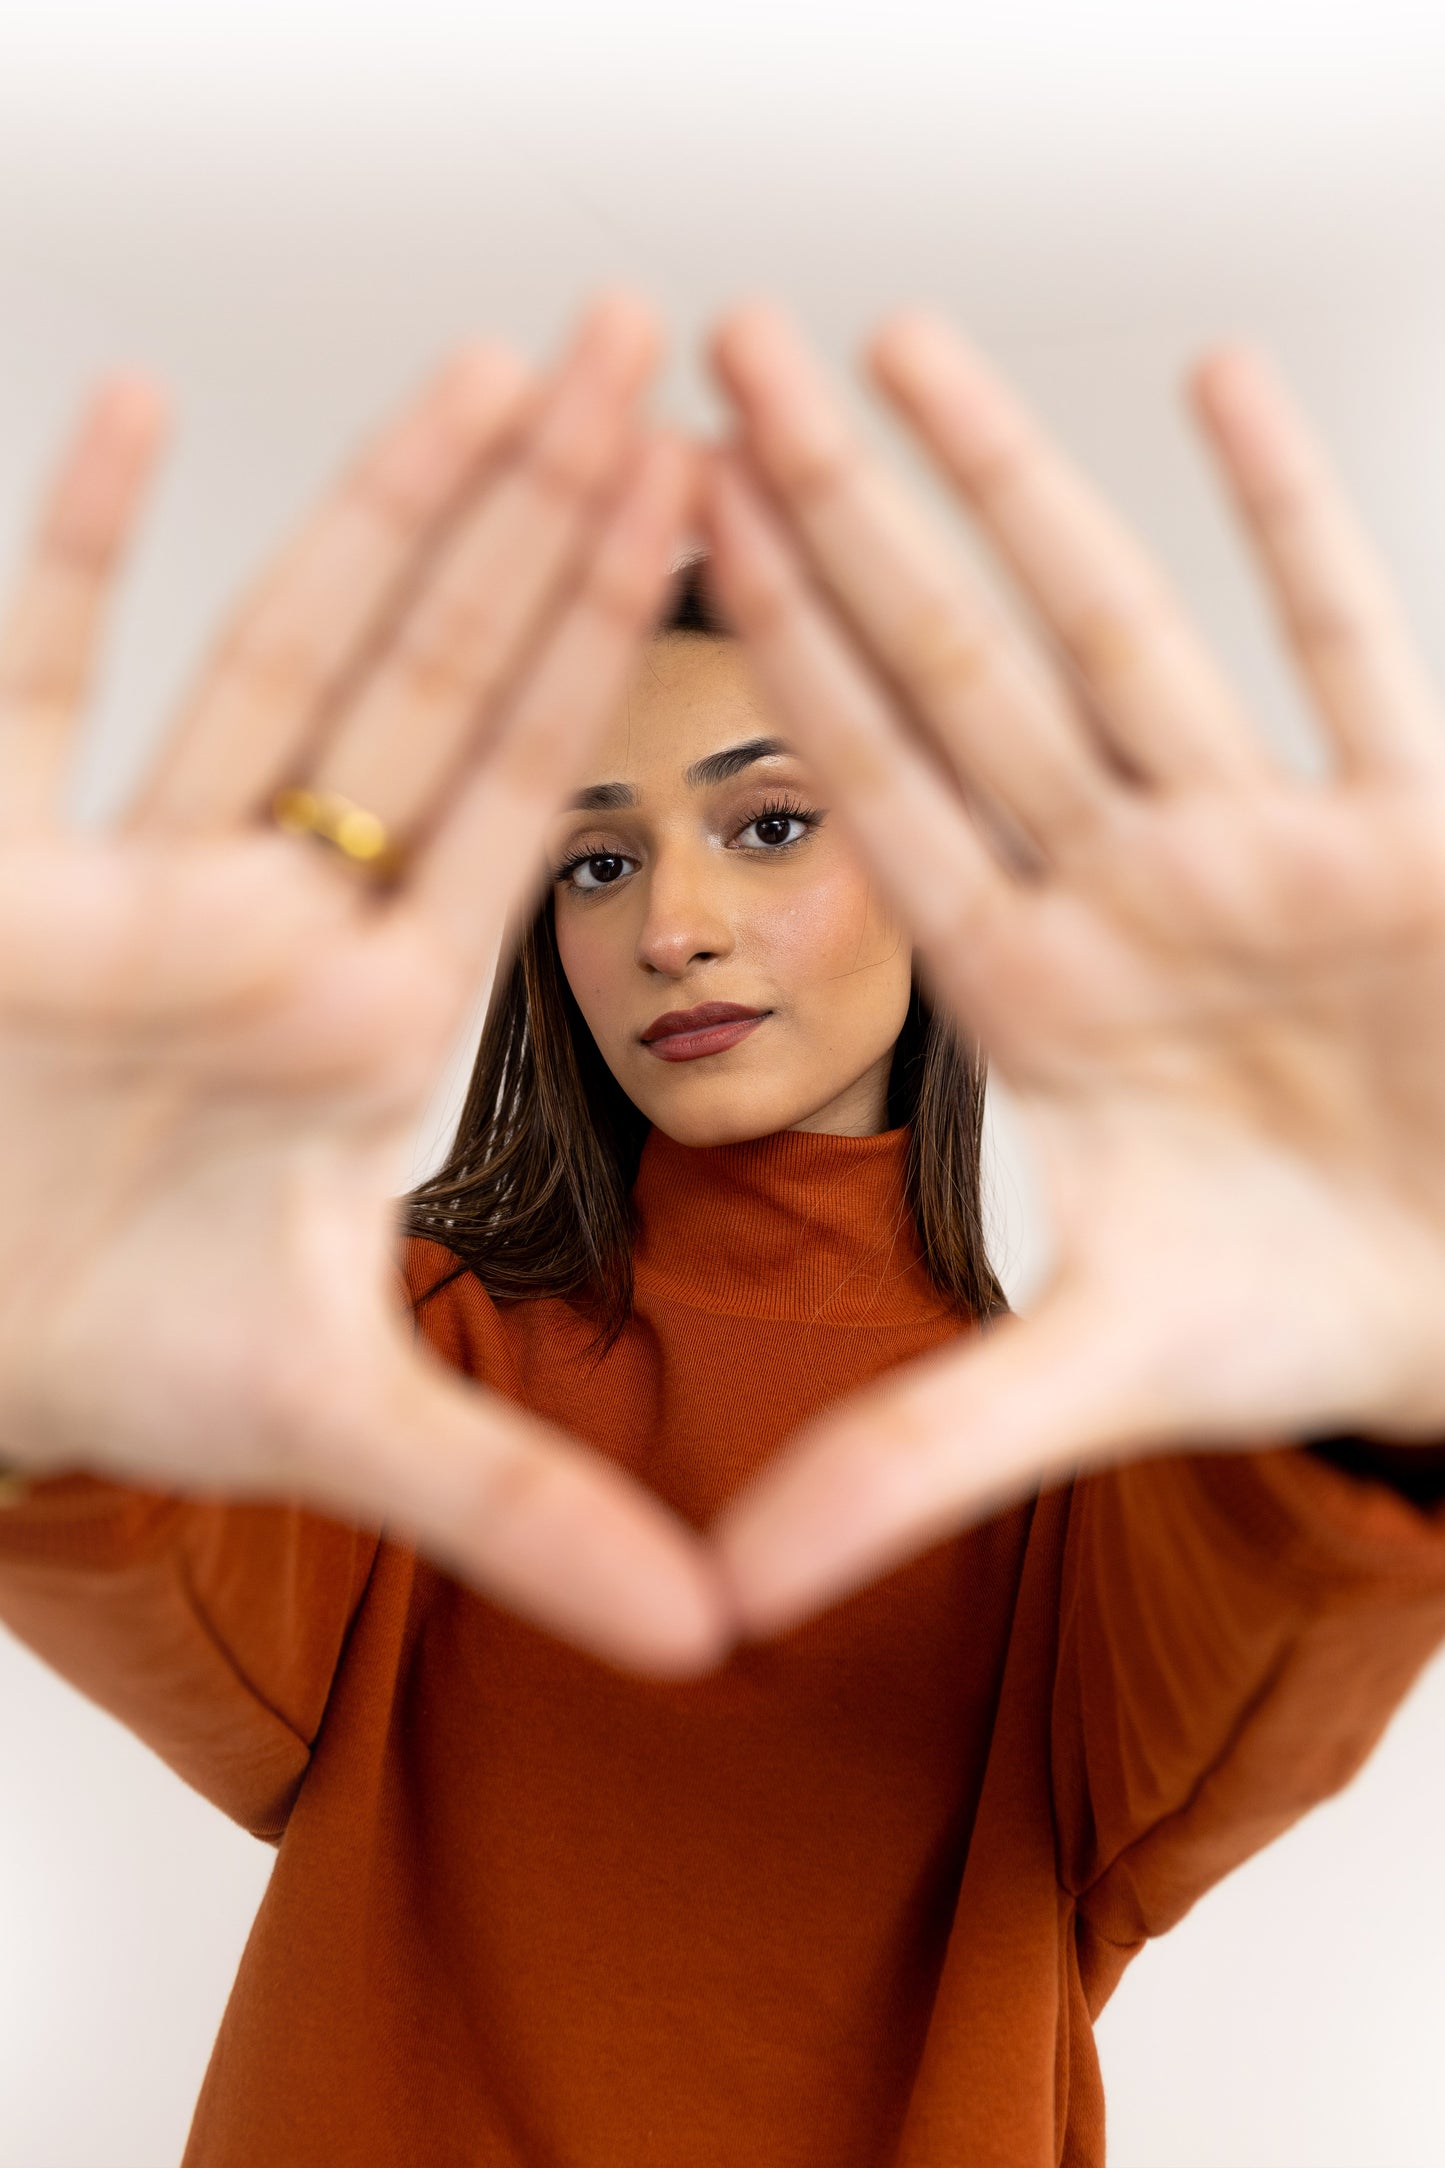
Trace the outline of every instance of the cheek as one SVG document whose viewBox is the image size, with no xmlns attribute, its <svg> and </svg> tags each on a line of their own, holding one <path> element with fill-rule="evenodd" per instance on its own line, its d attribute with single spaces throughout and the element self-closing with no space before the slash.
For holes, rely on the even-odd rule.
<svg viewBox="0 0 1445 2168">
<path fill-rule="evenodd" d="M 903 952 L 900 930 L 877 885 L 860 866 L 842 858 L 809 873 L 756 930 L 780 978 L 802 995 L 811 984 L 835 986 L 844 974 L 863 979 L 886 976 L 885 966 Z"/>
<path fill-rule="evenodd" d="M 570 989 L 594 1035 L 605 1034 L 608 1016 L 614 1008 L 619 975 L 625 968 L 625 958 L 619 964 L 620 946 L 615 929 L 610 935 L 602 913 L 592 916 L 584 911 L 555 910 L 554 925 L 559 958 Z"/>
</svg>

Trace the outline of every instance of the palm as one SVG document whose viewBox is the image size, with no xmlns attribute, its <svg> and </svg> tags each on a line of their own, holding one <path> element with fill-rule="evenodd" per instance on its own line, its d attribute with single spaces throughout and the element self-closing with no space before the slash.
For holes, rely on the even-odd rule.
<svg viewBox="0 0 1445 2168">
<path fill-rule="evenodd" d="M 831 1413 L 721 1519 L 714 1532 L 753 1628 L 772 1631 L 978 1515 L 1088 1464 L 1140 1450 L 1250 1444 L 1335 1428 L 1425 1430 L 1445 1406 L 1436 1348 L 1445 1280 L 1445 725 L 1381 570 L 1289 400 L 1251 356 L 1199 373 L 1194 389 L 1334 753 L 1334 775 L 1308 784 L 1275 761 L 1155 566 L 978 356 L 931 320 L 903 319 L 873 349 L 876 375 L 1016 576 L 1054 646 L 1033 652 L 857 441 L 819 369 L 775 314 L 744 311 L 722 330 L 715 357 L 743 424 L 743 453 L 716 462 L 710 512 L 719 584 L 771 700 L 818 768 L 910 925 L 933 991 L 1006 1079 L 1034 1146 L 1055 1249 L 1052 1277 L 1028 1317 L 1004 1321 Z"/>
<path fill-rule="evenodd" d="M 287 1346 L 309 1347 L 319 1371 L 368 1400 L 393 1340 L 394 1204 L 408 1139 L 466 997 L 466 978 L 418 920 L 368 910 L 352 885 L 280 840 L 240 838 L 208 844 L 131 841 L 28 851 L 23 871 L 29 894 L 67 883 L 80 900 L 61 928 L 0 925 L 0 951 L 46 998 L 0 1056 L 0 1095 L 10 1132 L 32 1140 L 22 1178 L 34 1202 L 53 1200 L 42 1271 L 20 1269 L 34 1222 L 13 1191 L 5 1238 L 7 1366 L 44 1406 L 46 1455 L 61 1464 L 82 1455 L 103 1414 L 115 1447 L 115 1417 L 129 1418 L 131 1466 L 167 1483 L 195 1481 L 195 1438 L 208 1437 L 207 1487 L 261 1489 L 285 1475 L 284 1446 L 260 1381 L 295 1370 Z M 167 995 L 210 958 L 212 986 L 185 999 Z M 174 1322 L 200 1308 L 211 1329 L 175 1347 Z M 106 874 L 104 899 L 85 909 L 83 872 Z M 97 960 L 108 961 L 106 1006 L 98 1014 L 91 981 Z"/>
<path fill-rule="evenodd" d="M 0 1139 L 1 1401 L 8 1454 L 39 1471 L 79 1468 L 176 1489 L 289 1496 L 349 1518 L 388 1522 L 500 1600 L 614 1661 L 670 1671 L 713 1659 L 724 1627 L 720 1596 L 693 1533 L 601 1456 L 460 1378 L 414 1342 L 398 1285 L 396 1207 L 411 1133 L 513 914 L 534 892 L 547 824 L 588 741 L 606 722 L 660 601 L 691 485 L 680 446 L 643 435 L 635 407 L 656 362 L 655 327 L 629 302 L 596 308 L 552 382 L 539 390 L 493 348 L 465 357 L 377 440 L 235 619 L 119 829 L 89 842 L 69 832 L 59 803 L 69 723 L 89 677 L 105 595 L 155 436 L 153 403 L 101 403 L 57 483 L 0 639 Z M 281 833 L 264 818 L 278 789 L 303 783 L 319 806 L 362 806 L 402 849 L 383 886 L 331 848 Z"/>
<path fill-rule="evenodd" d="M 1056 1280 L 1094 1311 L 1093 1330 L 1126 1340 L 1117 1360 L 1134 1368 L 1141 1435 L 1239 1437 L 1366 1407 L 1392 1353 L 1388 1322 L 1445 1299 L 1445 1200 L 1438 1175 L 1445 1122 L 1445 810 L 1434 796 L 1382 786 L 1335 796 L 1285 785 L 1238 800 L 1204 793 L 1160 807 L 1139 800 L 1072 862 L 1067 881 L 1021 900 L 959 952 L 955 980 L 940 966 L 941 990 L 990 1049 L 1035 1142 L 1055 1246 Z M 1116 1407 L 1107 1449 L 1130 1442 Z"/>
</svg>

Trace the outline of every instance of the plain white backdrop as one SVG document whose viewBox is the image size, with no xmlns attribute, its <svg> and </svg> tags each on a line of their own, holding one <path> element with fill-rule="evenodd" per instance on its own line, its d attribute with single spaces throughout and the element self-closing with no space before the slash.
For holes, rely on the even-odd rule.
<svg viewBox="0 0 1445 2168">
<path fill-rule="evenodd" d="M 718 302 L 757 289 L 788 299 L 840 364 L 887 305 L 922 298 L 945 306 L 1005 367 L 1158 551 L 1278 743 L 1309 760 L 1308 720 L 1178 391 L 1182 370 L 1211 340 L 1245 331 L 1273 352 L 1314 414 L 1391 565 L 1437 675 L 1445 678 L 1445 296 L 1444 14 L 1397 0 L 1173 0 L 1171 7 L 1036 0 L 969 6 L 534 0 L 467 9 L 427 0 L 388 10 L 329 0 L 8 4 L 0 19 L 0 550 L 11 561 L 39 481 L 87 383 L 116 361 L 147 367 L 172 387 L 178 433 L 123 600 L 78 807 L 93 818 L 124 792 L 226 605 L 368 425 L 459 336 L 487 326 L 541 352 L 587 286 L 625 276 L 665 305 L 679 337 L 663 405 L 688 424 L 712 418 L 695 335 Z M 1445 2156 L 1445 1663 L 1430 1667 L 1357 1782 L 1221 1888 L 1131 1970 L 1100 2024 L 1114 2168 L 1431 2168 Z M 107 1717 L 0 1638 L 0 2168 L 166 2168 L 177 2160 L 231 1978 L 274 1856 L 205 1805 Z M 1047 1245 L 1004 1106 L 992 1133 L 997 1246 L 1011 1293 L 1026 1296 Z M 420 1167 L 444 1140 L 463 1051 L 416 1140 Z"/>
</svg>

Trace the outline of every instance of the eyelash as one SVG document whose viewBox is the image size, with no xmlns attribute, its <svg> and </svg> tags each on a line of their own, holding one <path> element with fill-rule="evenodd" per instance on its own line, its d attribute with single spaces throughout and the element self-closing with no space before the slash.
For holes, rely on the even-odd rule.
<svg viewBox="0 0 1445 2168">
<path fill-rule="evenodd" d="M 740 825 L 739 833 L 757 823 L 771 819 L 801 820 L 809 833 L 818 826 L 823 816 L 821 810 L 805 806 L 794 795 L 785 793 L 769 800 L 752 812 L 749 818 Z M 771 855 L 792 848 L 805 838 L 798 837 L 785 844 L 750 847 Z"/>
<path fill-rule="evenodd" d="M 739 825 L 738 834 L 756 824 L 773 818 L 802 821 L 809 833 L 816 828 L 824 817 L 821 809 L 807 807 L 794 797 L 784 792 L 756 808 Z M 594 890 L 580 890 L 571 879 L 572 872 L 596 858 L 626 858 L 627 853 L 577 849 L 555 868 L 552 879 L 559 885 L 569 886 L 574 894 L 583 895 L 599 894 L 621 884 L 617 882 L 604 883 Z M 748 846 L 749 851 L 757 855 L 781 855 L 796 848 L 807 836 L 798 836 L 783 844 Z"/>
</svg>

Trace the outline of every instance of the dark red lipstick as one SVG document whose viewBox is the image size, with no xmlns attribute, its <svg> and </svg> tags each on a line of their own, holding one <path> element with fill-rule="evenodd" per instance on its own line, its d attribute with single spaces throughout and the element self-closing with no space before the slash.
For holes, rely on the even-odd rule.
<svg viewBox="0 0 1445 2168">
<path fill-rule="evenodd" d="M 739 1042 L 771 1012 L 727 1002 L 708 1002 L 687 1010 L 664 1012 L 641 1033 L 641 1040 L 660 1058 L 677 1061 L 719 1052 Z"/>
</svg>

